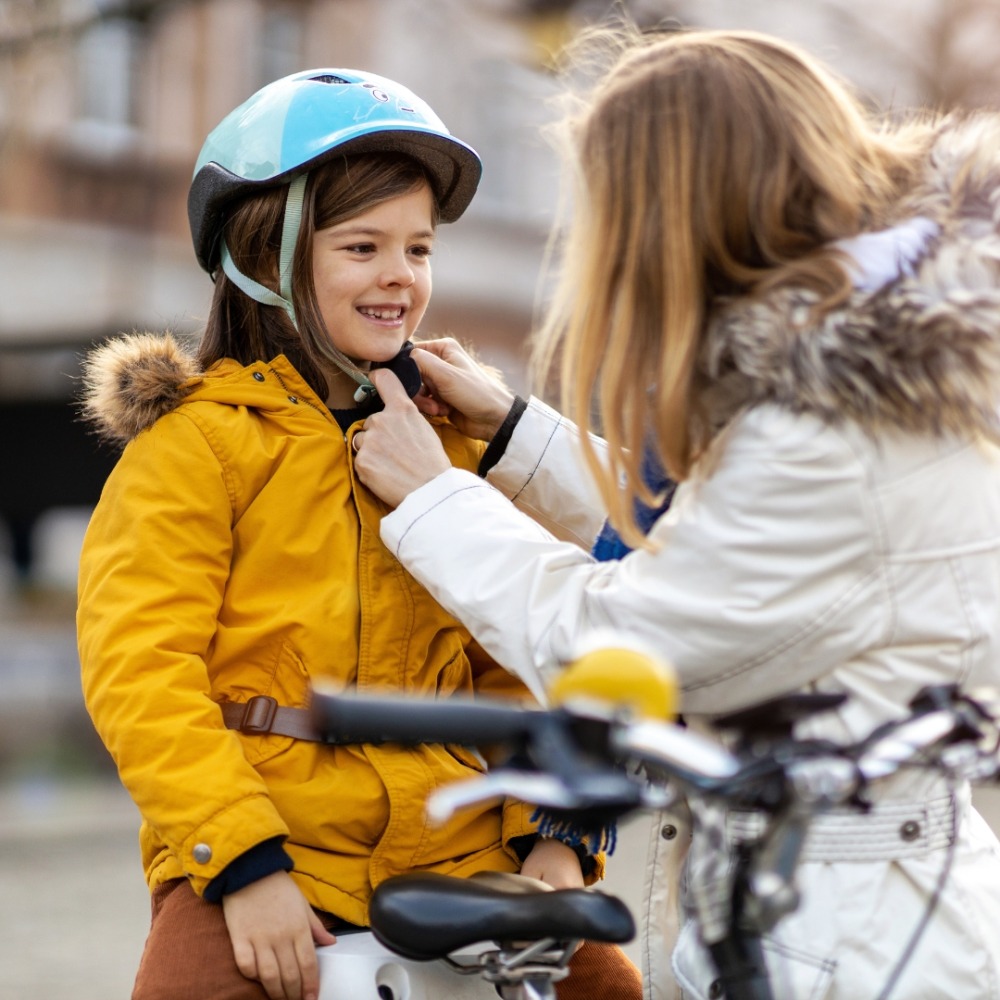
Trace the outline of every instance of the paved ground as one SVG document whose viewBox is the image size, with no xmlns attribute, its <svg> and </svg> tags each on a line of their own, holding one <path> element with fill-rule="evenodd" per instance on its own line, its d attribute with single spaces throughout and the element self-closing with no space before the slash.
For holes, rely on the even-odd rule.
<svg viewBox="0 0 1000 1000">
<path fill-rule="evenodd" d="M 148 924 L 148 899 L 138 859 L 135 810 L 118 787 L 100 785 L 69 788 L 38 782 L 4 788 L 0 794 L 0 999 L 8 1000 L 127 1000 Z"/>
</svg>

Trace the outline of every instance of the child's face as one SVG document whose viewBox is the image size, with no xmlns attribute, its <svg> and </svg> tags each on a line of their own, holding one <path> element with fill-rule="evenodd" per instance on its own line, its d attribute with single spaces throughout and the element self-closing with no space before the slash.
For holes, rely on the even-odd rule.
<svg viewBox="0 0 1000 1000">
<path fill-rule="evenodd" d="M 433 246 L 432 193 L 424 183 L 409 193 L 389 200 L 346 221 L 316 232 L 313 241 L 313 276 L 319 308 L 333 344 L 356 363 L 389 361 L 414 334 L 423 316 L 431 294 L 430 254 Z"/>
</svg>

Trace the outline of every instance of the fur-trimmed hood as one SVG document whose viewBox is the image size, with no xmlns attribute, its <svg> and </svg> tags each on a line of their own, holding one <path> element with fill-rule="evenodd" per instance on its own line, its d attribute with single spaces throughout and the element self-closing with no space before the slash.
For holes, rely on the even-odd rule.
<svg viewBox="0 0 1000 1000">
<path fill-rule="evenodd" d="M 317 396 L 286 357 L 280 356 L 246 366 L 233 359 L 224 359 L 203 370 L 192 348 L 172 334 L 134 333 L 113 338 L 88 354 L 83 363 L 83 389 L 80 400 L 83 417 L 102 439 L 122 447 L 182 404 L 206 402 L 246 408 L 273 415 L 315 412 L 328 421 L 331 417 Z"/>
<path fill-rule="evenodd" d="M 81 396 L 81 410 L 84 418 L 102 439 L 122 446 L 165 414 L 176 408 L 199 383 L 202 374 L 196 358 L 175 336 L 168 332 L 163 334 L 137 333 L 113 338 L 89 353 L 83 361 L 83 390 Z"/>
<path fill-rule="evenodd" d="M 847 417 L 870 429 L 886 424 L 919 432 L 982 430 L 994 438 L 1000 436 L 1000 132 L 1000 115 L 983 114 L 944 121 L 931 145 L 923 178 L 905 206 L 904 224 L 885 233 L 868 234 L 842 244 L 857 287 L 848 301 L 816 322 L 811 315 L 817 296 L 799 289 L 782 289 L 759 301 L 737 300 L 713 317 L 701 357 L 701 373 L 713 386 L 707 398 L 711 423 L 718 428 L 745 407 L 768 401 L 833 422 Z"/>
</svg>

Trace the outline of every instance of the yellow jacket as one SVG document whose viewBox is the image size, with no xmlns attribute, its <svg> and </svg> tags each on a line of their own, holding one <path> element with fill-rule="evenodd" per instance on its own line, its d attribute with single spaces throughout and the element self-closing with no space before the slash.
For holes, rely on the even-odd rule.
<svg viewBox="0 0 1000 1000">
<path fill-rule="evenodd" d="M 78 634 L 85 700 L 93 719 L 142 815 L 141 851 L 149 885 L 185 875 L 198 893 L 236 857 L 266 839 L 284 835 L 295 879 L 311 905 L 363 924 L 371 888 L 393 874 L 417 868 L 464 875 L 485 869 L 516 871 L 520 865 L 507 842 L 530 831 L 530 807 L 513 802 L 465 811 L 440 829 L 429 825 L 423 811 L 430 791 L 483 768 L 474 754 L 456 746 L 330 746 L 273 735 L 246 735 L 224 728 L 218 703 L 270 694 L 281 706 L 306 707 L 312 681 L 369 690 L 385 686 L 422 696 L 477 692 L 524 698 L 526 689 L 492 661 L 391 556 L 378 537 L 385 506 L 354 479 L 350 439 L 285 357 L 244 367 L 230 360 L 198 374 L 171 340 L 144 335 L 118 340 L 91 365 L 109 388 L 88 400 L 108 436 L 131 438 L 107 483 L 86 535 L 80 567 Z M 474 470 L 482 448 L 442 420 L 435 425 L 454 464 Z"/>
</svg>

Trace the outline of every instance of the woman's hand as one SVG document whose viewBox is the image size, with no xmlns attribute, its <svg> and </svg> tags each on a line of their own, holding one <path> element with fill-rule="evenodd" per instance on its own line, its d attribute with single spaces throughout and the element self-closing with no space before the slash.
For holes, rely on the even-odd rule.
<svg viewBox="0 0 1000 1000">
<path fill-rule="evenodd" d="M 427 415 L 449 417 L 458 429 L 467 436 L 478 440 L 491 441 L 514 403 L 514 394 L 496 377 L 472 359 L 466 351 L 451 337 L 417 344 L 410 355 L 420 370 L 424 386 L 413 402 Z"/>
<path fill-rule="evenodd" d="M 583 888 L 584 881 L 579 858 L 574 850 L 558 840 L 547 838 L 539 838 L 522 865 L 521 874 L 540 880 L 556 889 Z"/>
<path fill-rule="evenodd" d="M 271 1000 L 316 1000 L 319 992 L 319 972 L 315 946 L 334 944 L 336 940 L 323 926 L 287 872 L 278 871 L 223 897 L 222 904 L 237 966 L 244 976 L 260 981 Z"/>
<path fill-rule="evenodd" d="M 376 369 L 369 374 L 385 405 L 383 410 L 366 418 L 362 428 L 353 438 L 355 453 L 354 467 L 361 481 L 374 493 L 391 506 L 398 506 L 408 494 L 450 468 L 451 464 L 435 431 L 407 395 L 397 377 L 387 369 Z"/>
</svg>

